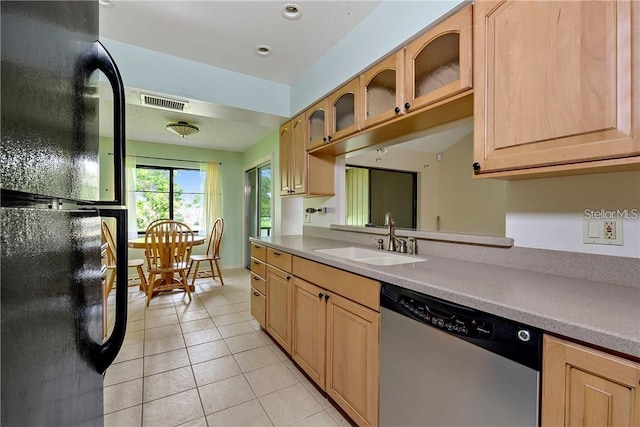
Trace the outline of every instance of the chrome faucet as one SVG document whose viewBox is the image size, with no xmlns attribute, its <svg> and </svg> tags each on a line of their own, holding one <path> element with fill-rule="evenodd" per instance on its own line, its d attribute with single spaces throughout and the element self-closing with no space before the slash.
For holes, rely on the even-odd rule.
<svg viewBox="0 0 640 427">
<path fill-rule="evenodd" d="M 385 215 L 384 225 L 388 227 L 388 242 L 387 251 L 396 251 L 395 224 L 390 212 L 387 212 Z"/>
</svg>

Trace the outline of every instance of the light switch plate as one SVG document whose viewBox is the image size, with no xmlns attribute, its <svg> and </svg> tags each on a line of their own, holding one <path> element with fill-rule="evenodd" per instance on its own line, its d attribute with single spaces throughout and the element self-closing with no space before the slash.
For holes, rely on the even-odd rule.
<svg viewBox="0 0 640 427">
<path fill-rule="evenodd" d="M 623 218 L 618 218 L 616 219 L 583 219 L 583 244 L 593 244 L 608 245 L 623 246 Z"/>
</svg>

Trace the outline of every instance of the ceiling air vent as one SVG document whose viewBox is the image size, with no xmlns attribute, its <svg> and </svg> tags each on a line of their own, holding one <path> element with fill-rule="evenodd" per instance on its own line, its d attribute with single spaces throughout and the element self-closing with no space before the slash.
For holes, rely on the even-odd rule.
<svg viewBox="0 0 640 427">
<path fill-rule="evenodd" d="M 161 97 L 153 95 L 145 94 L 141 94 L 141 104 L 143 105 L 175 111 L 185 111 L 188 107 L 188 101 L 184 101 Z"/>
</svg>

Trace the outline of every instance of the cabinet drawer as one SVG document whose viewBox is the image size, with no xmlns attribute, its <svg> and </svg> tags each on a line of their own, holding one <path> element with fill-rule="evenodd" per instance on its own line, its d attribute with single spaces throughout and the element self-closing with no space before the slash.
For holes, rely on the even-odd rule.
<svg viewBox="0 0 640 427">
<path fill-rule="evenodd" d="M 294 275 L 345 297 L 360 304 L 379 312 L 380 310 L 380 282 L 319 263 L 295 256 L 293 259 L 293 273 Z"/>
<path fill-rule="evenodd" d="M 282 270 L 286 272 L 291 272 L 292 268 L 292 258 L 291 254 L 270 248 L 267 248 L 267 263 Z"/>
<path fill-rule="evenodd" d="M 258 259 L 252 258 L 251 261 L 251 272 L 263 278 L 267 277 L 266 276 L 266 264 Z"/>
<path fill-rule="evenodd" d="M 261 261 L 266 262 L 266 247 L 252 242 L 251 244 L 250 242 L 251 248 L 251 257 L 255 258 Z"/>
<path fill-rule="evenodd" d="M 255 288 L 251 288 L 251 314 L 258 322 L 264 330 L 266 323 L 266 318 L 265 314 L 266 300 L 265 296 L 259 292 Z"/>
<path fill-rule="evenodd" d="M 264 277 L 259 276 L 255 274 L 252 274 L 251 282 L 251 286 L 257 290 L 264 295 L 266 295 L 266 281 Z"/>
</svg>

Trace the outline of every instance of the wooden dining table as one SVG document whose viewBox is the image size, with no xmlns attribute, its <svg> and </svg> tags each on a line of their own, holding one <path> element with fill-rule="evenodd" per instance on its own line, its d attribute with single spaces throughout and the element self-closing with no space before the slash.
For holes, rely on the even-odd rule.
<svg viewBox="0 0 640 427">
<path fill-rule="evenodd" d="M 128 247 L 134 249 L 146 249 L 145 239 L 144 235 L 139 237 L 128 240 Z M 201 236 L 195 235 L 193 239 L 193 246 L 196 246 L 204 244 L 206 240 L 206 236 Z M 171 283 L 173 279 L 173 272 L 167 273 L 167 277 L 162 277 L 163 280 L 165 280 L 165 283 Z M 195 291 L 195 285 L 188 285 L 191 292 Z"/>
</svg>

